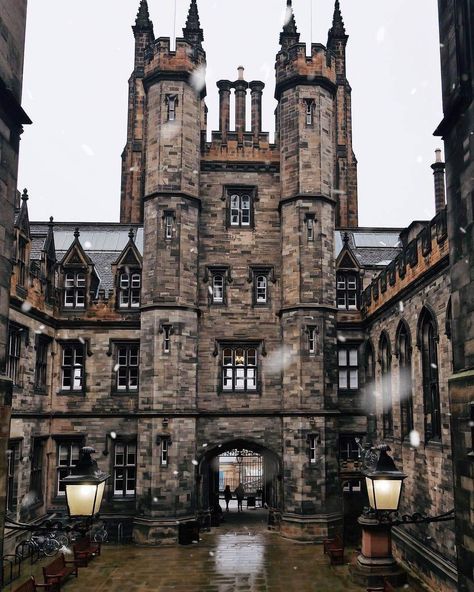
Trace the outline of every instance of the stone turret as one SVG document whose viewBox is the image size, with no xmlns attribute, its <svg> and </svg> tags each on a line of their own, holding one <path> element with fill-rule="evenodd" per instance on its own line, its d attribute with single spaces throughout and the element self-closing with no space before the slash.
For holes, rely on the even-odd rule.
<svg viewBox="0 0 474 592">
<path fill-rule="evenodd" d="M 311 44 L 311 55 L 307 57 L 305 44 L 299 42 L 294 15 L 292 11 L 280 37 L 281 49 L 276 58 L 276 96 L 278 107 L 281 193 L 280 197 L 282 258 L 282 300 L 281 321 L 284 350 L 295 354 L 294 361 L 283 370 L 284 410 L 289 413 L 285 421 L 285 441 L 284 461 L 287 474 L 295 475 L 304 472 L 301 484 L 292 477 L 285 480 L 285 509 L 282 522 L 282 531 L 286 536 L 298 538 L 315 538 L 330 532 L 341 519 L 339 494 L 336 487 L 326 486 L 321 488 L 320 483 L 336 482 L 337 458 L 330 450 L 335 450 L 335 417 L 331 416 L 337 405 L 334 375 L 336 343 L 335 318 L 335 272 L 334 249 L 335 216 L 338 205 L 335 197 L 337 146 L 337 61 L 335 55 L 320 44 Z M 310 468 L 307 464 L 307 448 L 311 439 L 326 450 L 325 463 Z M 290 416 L 293 411 L 303 408 L 313 409 L 313 422 Z M 300 487 L 305 481 L 305 491 Z"/>
<path fill-rule="evenodd" d="M 200 201 L 199 187 L 201 132 L 203 126 L 205 86 L 203 80 L 205 53 L 200 45 L 203 37 L 199 24 L 196 2 L 192 0 L 183 39 L 177 39 L 175 52 L 170 49 L 170 38 L 159 37 L 149 48 L 145 60 L 143 84 L 146 97 L 146 173 L 144 181 L 144 234 L 143 279 L 141 303 L 141 352 L 139 409 L 147 413 L 166 414 L 189 414 L 187 418 L 170 417 L 164 430 L 162 418 L 147 420 L 140 430 L 141 457 L 156 458 L 168 450 L 165 470 L 161 461 L 153 462 L 141 476 L 138 497 L 145 517 L 136 519 L 134 537 L 137 541 L 151 544 L 175 537 L 179 522 L 193 516 L 195 511 L 194 484 L 192 473 L 177 478 L 182 463 L 190 463 L 195 454 L 195 420 L 189 416 L 196 411 L 198 312 L 198 260 Z"/>
<path fill-rule="evenodd" d="M 143 85 L 145 54 L 148 48 L 154 41 L 153 23 L 150 19 L 147 0 L 141 0 L 135 23 L 132 28 L 135 40 L 135 48 L 134 69 L 129 80 L 127 142 L 122 155 L 122 174 L 120 219 L 121 223 L 143 223 L 144 168 L 145 164 L 145 99 Z"/>
</svg>

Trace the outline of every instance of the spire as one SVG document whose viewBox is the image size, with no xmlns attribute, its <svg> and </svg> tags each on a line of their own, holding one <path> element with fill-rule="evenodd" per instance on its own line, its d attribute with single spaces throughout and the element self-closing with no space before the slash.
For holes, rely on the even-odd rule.
<svg viewBox="0 0 474 592">
<path fill-rule="evenodd" d="M 332 26 L 329 32 L 329 39 L 347 39 L 344 23 L 340 7 L 340 3 L 339 0 L 335 0 L 335 4 L 334 9 Z"/>
<path fill-rule="evenodd" d="M 204 39 L 203 31 L 200 27 L 200 23 L 197 4 L 197 0 L 191 0 L 190 8 L 189 9 L 185 28 L 183 28 L 183 33 L 184 39 L 188 41 L 193 46 L 201 47 L 202 42 Z"/>
<path fill-rule="evenodd" d="M 292 0 L 287 0 L 287 3 L 284 21 L 283 30 L 280 34 L 280 44 L 284 50 L 285 49 L 299 42 L 300 35 L 297 31 L 296 23 L 292 5 Z"/>
<path fill-rule="evenodd" d="M 149 30 L 153 31 L 153 25 L 150 19 L 148 5 L 147 0 L 141 0 L 140 3 L 134 27 L 133 28 L 134 32 L 140 31 Z"/>
</svg>

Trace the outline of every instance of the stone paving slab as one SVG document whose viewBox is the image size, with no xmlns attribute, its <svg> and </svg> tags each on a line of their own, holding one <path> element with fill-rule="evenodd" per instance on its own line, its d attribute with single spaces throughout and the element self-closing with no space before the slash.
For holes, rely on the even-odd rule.
<svg viewBox="0 0 474 592">
<path fill-rule="evenodd" d="M 300 544 L 283 539 L 275 533 L 268 532 L 265 528 L 265 515 L 245 513 L 241 517 L 229 516 L 226 524 L 214 529 L 212 533 L 202 533 L 199 543 L 188 546 L 164 547 L 104 546 L 102 555 L 91 562 L 87 568 L 79 569 L 79 579 L 72 578 L 61 587 L 64 592 L 264 592 L 361 592 L 366 590 L 350 582 L 347 566 L 331 566 L 320 545 Z M 39 575 L 41 566 L 35 565 L 32 570 Z M 19 581 L 4 590 L 15 590 Z M 23 577 L 29 575 L 29 566 L 25 566 Z"/>
</svg>

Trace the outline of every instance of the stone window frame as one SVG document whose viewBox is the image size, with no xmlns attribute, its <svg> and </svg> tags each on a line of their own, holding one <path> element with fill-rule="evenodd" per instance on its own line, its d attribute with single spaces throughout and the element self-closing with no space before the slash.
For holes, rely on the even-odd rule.
<svg viewBox="0 0 474 592">
<path fill-rule="evenodd" d="M 305 126 L 310 128 L 314 127 L 314 113 L 316 105 L 314 98 L 303 98 L 303 102 L 305 110 L 304 115 Z"/>
<path fill-rule="evenodd" d="M 384 438 L 393 438 L 394 433 L 393 410 L 392 375 L 392 351 L 390 339 L 388 334 L 385 330 L 381 332 L 379 340 L 379 354 L 378 361 L 380 365 L 381 373 L 382 413 L 382 429 Z M 387 409 L 385 403 L 389 400 L 390 405 Z"/>
<path fill-rule="evenodd" d="M 206 265 L 205 272 L 203 279 L 204 283 L 209 283 L 207 292 L 208 304 L 210 306 L 227 306 L 228 300 L 227 289 L 227 285 L 231 284 L 233 280 L 231 272 L 231 267 L 228 265 Z M 214 301 L 214 278 L 217 276 L 222 276 L 223 283 L 222 288 L 223 292 L 222 301 Z"/>
<path fill-rule="evenodd" d="M 441 397 L 440 392 L 439 369 L 439 333 L 437 319 L 435 312 L 426 303 L 422 309 L 418 318 L 417 337 L 417 347 L 420 353 L 422 376 L 423 406 L 425 438 L 425 443 L 433 442 L 440 443 L 442 438 Z"/>
<path fill-rule="evenodd" d="M 18 286 L 22 288 L 27 288 L 28 282 L 28 277 L 29 273 L 28 264 L 29 257 L 28 250 L 29 241 L 26 237 L 21 234 L 18 234 L 17 239 L 17 254 L 18 280 Z"/>
<path fill-rule="evenodd" d="M 47 436 L 34 436 L 31 441 L 30 468 L 30 472 L 29 493 L 36 492 L 36 498 L 33 504 L 30 508 L 40 507 L 44 501 L 44 490 L 43 492 L 44 482 L 43 475 Z"/>
<path fill-rule="evenodd" d="M 320 339 L 320 329 L 319 325 L 315 324 L 308 324 L 305 328 L 305 333 L 307 337 L 307 348 L 308 354 L 312 357 L 321 354 Z"/>
<path fill-rule="evenodd" d="M 121 266 L 117 271 L 117 311 L 134 311 L 140 308 L 141 299 L 142 277 L 142 271 L 140 267 L 136 266 Z M 122 302 L 123 293 L 127 295 L 127 304 Z M 122 282 L 123 276 L 127 276 L 126 283 Z M 138 276 L 138 285 L 136 285 L 136 277 L 133 276 Z M 132 284 L 135 280 L 135 285 Z M 138 301 L 137 298 L 137 291 L 138 293 Z"/>
<path fill-rule="evenodd" d="M 404 440 L 409 439 L 409 434 L 414 428 L 413 388 L 412 367 L 413 369 L 412 342 L 410 327 L 405 319 L 401 319 L 397 328 L 395 340 L 395 355 L 398 359 L 399 375 L 399 393 L 398 393 L 400 404 L 401 426 L 401 435 Z M 403 376 L 409 377 L 409 391 L 407 390 L 406 396 L 401 397 L 400 386 L 404 381 Z"/>
<path fill-rule="evenodd" d="M 13 438 L 8 440 L 6 465 L 5 470 L 6 476 L 5 491 L 5 511 L 6 515 L 15 517 L 18 509 L 18 485 L 19 471 L 21 459 L 21 454 L 23 439 L 21 438 Z"/>
<path fill-rule="evenodd" d="M 218 358 L 218 386 L 217 390 L 219 395 L 262 395 L 262 363 L 261 358 L 266 356 L 265 343 L 263 340 L 216 340 L 213 355 Z M 255 389 L 235 389 L 235 386 L 231 389 L 224 388 L 224 372 L 225 368 L 232 368 L 233 371 L 236 367 L 247 369 L 255 368 Z M 244 365 L 224 365 L 224 352 L 229 349 L 233 351 L 232 355 L 234 361 L 234 352 L 239 349 L 248 350 L 255 350 L 255 366 L 248 365 L 245 360 Z M 248 379 L 245 373 L 244 379 L 246 383 Z M 235 374 L 233 374 L 233 383 L 235 378 Z M 245 355 L 247 360 L 247 353 Z"/>
<path fill-rule="evenodd" d="M 172 350 L 171 345 L 171 337 L 175 332 L 173 324 L 169 322 L 161 322 L 159 328 L 159 334 L 163 335 L 162 346 L 162 353 L 165 355 L 170 355 Z"/>
<path fill-rule="evenodd" d="M 159 467 L 164 469 L 170 467 L 170 449 L 172 442 L 171 435 L 166 433 L 162 433 L 157 435 L 156 442 L 160 449 Z"/>
<path fill-rule="evenodd" d="M 57 340 L 61 347 L 60 354 L 60 377 L 59 394 L 66 395 L 85 395 L 86 391 L 86 357 L 92 355 L 89 348 L 89 342 L 85 340 L 73 339 L 68 340 Z M 67 368 L 76 368 L 75 362 L 76 354 L 74 353 L 73 363 L 65 365 L 64 360 L 65 348 L 73 348 L 74 351 L 82 349 L 82 359 L 83 361 L 82 366 L 81 381 L 81 389 L 76 389 L 72 388 L 74 380 L 74 373 L 71 374 L 72 380 L 70 388 L 64 387 L 64 370 Z"/>
<path fill-rule="evenodd" d="M 61 435 L 53 436 L 56 446 L 55 484 L 53 499 L 54 502 L 66 502 L 65 490 L 63 491 L 60 487 L 60 480 L 63 478 L 62 475 L 66 476 L 70 474 L 79 460 L 81 450 L 85 442 L 84 436 L 78 435 Z M 60 464 L 60 454 L 61 446 L 67 447 L 67 464 Z M 74 447 L 78 448 L 77 458 L 73 458 Z M 71 462 L 74 460 L 74 464 Z"/>
<path fill-rule="evenodd" d="M 52 342 L 52 338 L 44 334 L 37 334 L 35 340 L 35 344 L 34 348 L 36 353 L 35 360 L 34 385 L 34 390 L 35 394 L 47 394 L 48 388 L 48 372 L 49 366 L 48 359 Z"/>
<path fill-rule="evenodd" d="M 23 388 L 23 375 L 22 352 L 22 346 L 27 346 L 29 332 L 27 328 L 17 323 L 10 321 L 8 324 L 8 337 L 6 357 L 6 375 L 12 380 L 14 388 Z"/>
<path fill-rule="evenodd" d="M 275 274 L 273 265 L 264 265 L 257 264 L 253 265 L 250 265 L 247 279 L 247 283 L 252 284 L 252 305 L 255 307 L 268 307 L 271 305 L 272 297 L 272 291 L 270 288 L 270 283 L 275 284 L 277 280 Z M 258 278 L 262 276 L 266 278 L 266 297 L 265 301 L 258 301 L 258 288 L 257 284 Z"/>
<path fill-rule="evenodd" d="M 173 241 L 177 235 L 176 228 L 176 211 L 172 209 L 165 209 L 162 215 L 163 237 L 166 243 Z"/>
<path fill-rule="evenodd" d="M 352 394 L 357 392 L 360 388 L 360 350 L 361 342 L 350 342 L 338 343 L 337 347 L 337 351 L 338 389 L 338 393 L 343 394 Z M 346 379 L 346 387 L 341 387 L 340 384 L 341 372 L 345 373 Z M 357 364 L 351 364 L 351 352 L 356 351 Z M 355 370 L 356 376 L 357 386 L 353 387 L 351 386 L 352 374 Z M 345 364 L 341 364 L 341 352 L 345 352 Z"/>
<path fill-rule="evenodd" d="M 140 363 L 140 339 L 111 339 L 109 342 L 109 350 L 107 353 L 109 356 L 113 356 L 113 364 L 111 382 L 111 395 L 136 395 L 139 391 L 140 385 L 139 381 Z M 119 388 L 119 375 L 121 367 L 127 367 L 127 372 L 128 382 L 130 382 L 130 368 L 137 368 L 136 384 L 136 388 L 130 388 L 130 384 L 127 388 Z M 130 365 L 130 353 L 128 350 L 132 347 L 138 347 L 137 358 L 137 366 Z M 120 354 L 119 352 L 120 348 L 127 348 L 127 364 L 124 366 L 120 365 L 119 358 Z"/>
<path fill-rule="evenodd" d="M 314 213 L 305 213 L 306 236 L 307 243 L 314 242 L 315 238 L 315 229 L 317 220 Z"/>
<path fill-rule="evenodd" d="M 336 274 L 336 305 L 338 310 L 356 311 L 360 309 L 360 281 L 359 276 L 356 270 L 338 270 Z M 355 287 L 349 287 L 349 278 L 353 278 L 355 281 Z M 351 306 L 349 303 L 349 298 L 355 296 L 355 305 Z M 342 303 L 343 298 L 343 304 L 339 305 L 339 300 Z"/>
<path fill-rule="evenodd" d="M 87 295 L 88 271 L 86 267 L 71 267 L 73 266 L 64 268 L 62 275 L 62 280 L 63 284 L 62 288 L 61 309 L 64 311 L 73 311 L 75 312 L 87 310 Z M 72 296 L 73 301 L 71 305 L 66 305 L 66 298 Z M 67 285 L 67 282 L 72 282 L 72 284 Z M 72 276 L 72 278 L 68 278 L 68 276 Z M 83 278 L 79 278 L 79 276 L 83 276 Z"/>
<path fill-rule="evenodd" d="M 119 436 L 113 441 L 112 462 L 112 469 L 111 490 L 112 498 L 116 500 L 135 499 L 137 486 L 138 443 L 136 434 L 133 436 Z M 123 470 L 123 485 L 119 493 L 116 487 L 117 473 L 119 470 Z M 133 480 L 134 484 L 133 493 L 128 489 L 129 473 L 133 469 L 134 473 Z M 117 463 L 117 448 L 123 445 L 123 463 Z M 134 447 L 134 463 L 128 463 L 129 452 L 128 451 L 129 447 Z"/>
<path fill-rule="evenodd" d="M 177 109 L 179 102 L 178 98 L 178 94 L 174 93 L 167 93 L 165 96 L 165 102 L 167 110 L 167 114 L 166 119 L 167 122 L 172 122 L 176 121 L 177 117 Z"/>
<path fill-rule="evenodd" d="M 318 460 L 318 447 L 321 443 L 320 433 L 316 432 L 309 432 L 306 437 L 307 443 L 307 448 L 308 460 L 310 467 L 312 467 L 317 464 Z"/>
<path fill-rule="evenodd" d="M 255 204 L 259 201 L 258 192 L 258 188 L 256 185 L 234 184 L 227 184 L 223 186 L 223 194 L 221 199 L 226 202 L 226 229 L 239 229 L 239 231 L 251 230 L 255 230 Z M 241 224 L 241 217 L 238 224 L 232 224 L 231 219 L 231 199 L 233 195 L 248 195 L 250 199 L 249 216 L 249 224 Z M 243 210 L 240 207 L 240 212 Z"/>
</svg>

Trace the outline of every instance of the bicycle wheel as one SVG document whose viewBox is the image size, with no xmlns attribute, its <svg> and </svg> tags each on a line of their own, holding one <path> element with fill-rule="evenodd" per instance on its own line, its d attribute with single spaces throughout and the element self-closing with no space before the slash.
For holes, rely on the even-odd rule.
<svg viewBox="0 0 474 592">
<path fill-rule="evenodd" d="M 45 555 L 49 557 L 56 555 L 61 547 L 60 543 L 54 538 L 50 537 L 45 537 L 43 544 L 42 550 Z"/>
<path fill-rule="evenodd" d="M 53 538 L 59 542 L 60 546 L 61 547 L 68 547 L 70 543 L 70 540 L 68 536 L 63 532 L 60 532 L 52 534 L 52 538 Z"/>
<path fill-rule="evenodd" d="M 96 530 L 93 535 L 93 538 L 95 542 L 106 542 L 108 537 L 108 533 L 105 528 L 101 528 L 101 529 Z"/>
</svg>

